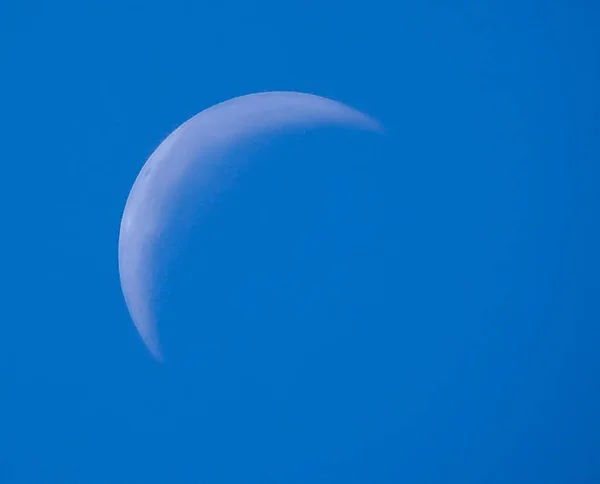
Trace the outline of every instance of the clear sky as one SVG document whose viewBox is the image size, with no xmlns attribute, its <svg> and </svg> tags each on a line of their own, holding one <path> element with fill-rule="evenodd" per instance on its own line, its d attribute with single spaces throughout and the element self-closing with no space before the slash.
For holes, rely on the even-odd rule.
<svg viewBox="0 0 600 484">
<path fill-rule="evenodd" d="M 0 330 L 0 483 L 164 483 L 597 484 L 600 480 L 600 283 L 599 232 L 600 4 L 591 0 L 331 1 L 54 1 L 5 1 L 0 8 L 0 140 L 2 144 L 2 206 Z M 235 96 L 265 90 L 299 90 L 340 100 L 377 118 L 388 128 L 385 137 L 326 130 L 277 139 L 253 154 L 246 170 L 215 199 L 172 269 L 160 326 L 165 363 L 154 361 L 137 335 L 122 298 L 117 267 L 117 242 L 121 214 L 131 185 L 146 158 L 175 127 L 204 108 Z"/>
</svg>

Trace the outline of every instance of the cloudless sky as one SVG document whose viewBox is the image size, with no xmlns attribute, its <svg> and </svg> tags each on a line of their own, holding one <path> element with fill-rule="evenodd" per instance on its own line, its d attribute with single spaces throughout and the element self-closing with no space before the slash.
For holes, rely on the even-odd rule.
<svg viewBox="0 0 600 484">
<path fill-rule="evenodd" d="M 0 350 L 0 483 L 294 483 L 597 484 L 600 480 L 600 270 L 599 245 L 600 3 L 589 0 L 332 1 L 43 1 L 3 2 L 0 8 L 0 140 L 2 144 L 2 200 Z M 117 242 L 121 214 L 131 185 L 146 158 L 175 127 L 204 108 L 238 95 L 267 90 L 299 90 L 340 100 L 379 119 L 388 129 L 384 137 L 340 130 L 320 130 L 278 138 L 253 153 L 246 169 L 213 200 L 171 269 L 160 324 L 165 363 L 154 362 L 135 331 L 121 295 L 117 266 Z"/>
</svg>

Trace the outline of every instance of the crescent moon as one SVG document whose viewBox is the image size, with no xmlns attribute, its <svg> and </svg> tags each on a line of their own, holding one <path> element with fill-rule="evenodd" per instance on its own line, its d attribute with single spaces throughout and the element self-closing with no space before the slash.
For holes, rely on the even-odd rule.
<svg viewBox="0 0 600 484">
<path fill-rule="evenodd" d="M 118 261 L 121 286 L 129 313 L 146 347 L 157 360 L 162 360 L 153 301 L 156 297 L 156 263 L 163 235 L 173 220 L 175 207 L 185 189 L 202 189 L 209 181 L 211 168 L 218 164 L 224 152 L 241 142 L 263 134 L 290 128 L 313 127 L 326 125 L 343 126 L 378 132 L 383 130 L 377 121 L 366 115 L 337 101 L 306 93 L 275 91 L 240 96 L 210 107 L 191 118 L 176 129 L 163 141 L 145 163 L 131 188 L 122 216 L 118 246 Z"/>
</svg>

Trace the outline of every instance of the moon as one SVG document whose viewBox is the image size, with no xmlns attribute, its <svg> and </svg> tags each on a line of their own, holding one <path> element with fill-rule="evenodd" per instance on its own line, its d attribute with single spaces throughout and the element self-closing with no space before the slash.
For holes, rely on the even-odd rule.
<svg viewBox="0 0 600 484">
<path fill-rule="evenodd" d="M 273 91 L 244 95 L 215 105 L 198 113 L 173 131 L 158 147 L 143 166 L 132 187 L 126 202 L 121 222 L 118 246 L 118 263 L 121 286 L 128 311 L 144 343 L 155 359 L 162 361 L 154 303 L 158 294 L 158 261 L 167 252 L 175 250 L 164 242 L 175 224 L 181 223 L 182 205 L 185 215 L 200 208 L 185 198 L 186 193 L 208 190 L 215 181 L 214 173 L 229 151 L 259 136 L 296 128 L 310 128 L 329 125 L 378 132 L 382 131 L 381 125 L 374 119 L 342 103 L 316 95 L 296 92 Z"/>
</svg>

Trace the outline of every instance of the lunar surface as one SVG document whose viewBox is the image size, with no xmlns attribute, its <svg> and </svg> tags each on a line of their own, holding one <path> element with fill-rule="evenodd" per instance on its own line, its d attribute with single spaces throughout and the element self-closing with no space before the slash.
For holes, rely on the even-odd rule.
<svg viewBox="0 0 600 484">
<path fill-rule="evenodd" d="M 174 249 L 164 242 L 174 223 L 182 223 L 182 204 L 185 213 L 200 209 L 185 198 L 185 194 L 194 191 L 209 190 L 211 183 L 217 183 L 213 176 L 215 168 L 225 159 L 228 152 L 259 136 L 292 129 L 332 125 L 372 131 L 382 131 L 379 123 L 366 115 L 341 103 L 315 95 L 295 92 L 265 92 L 237 97 L 204 110 L 181 125 L 164 140 L 146 162 L 134 183 L 127 200 L 121 222 L 118 251 L 119 273 L 125 301 L 131 317 L 143 341 L 156 360 L 162 360 L 157 327 L 157 317 L 154 305 L 159 284 L 157 267 L 159 258 L 167 251 Z"/>
</svg>

